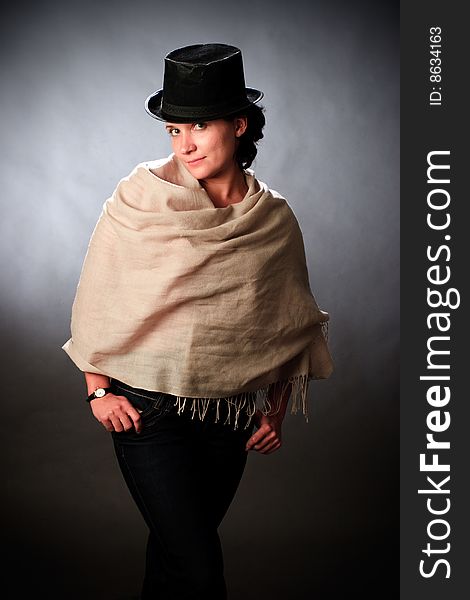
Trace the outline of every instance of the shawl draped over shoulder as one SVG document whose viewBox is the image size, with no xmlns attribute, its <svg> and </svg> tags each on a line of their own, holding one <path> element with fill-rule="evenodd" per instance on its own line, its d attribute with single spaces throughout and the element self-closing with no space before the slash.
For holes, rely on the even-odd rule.
<svg viewBox="0 0 470 600">
<path fill-rule="evenodd" d="M 111 197 L 106 200 L 89 242 L 72 308 L 71 338 L 61 347 L 81 371 L 105 375 L 137 388 L 174 395 L 180 403 L 190 401 L 201 417 L 208 402 L 230 401 L 237 416 L 242 408 L 251 416 L 258 407 L 265 415 L 277 412 L 284 393 L 289 393 L 293 414 L 301 407 L 307 420 L 307 393 L 309 380 L 328 378 L 333 368 L 327 337 L 329 314 L 319 308 L 310 288 L 302 233 L 292 210 L 284 198 L 255 177 L 253 171 L 245 170 L 248 192 L 241 202 L 223 207 L 215 207 L 204 189 L 173 154 L 166 159 L 141 163 L 130 174 L 119 182 Z"/>
</svg>

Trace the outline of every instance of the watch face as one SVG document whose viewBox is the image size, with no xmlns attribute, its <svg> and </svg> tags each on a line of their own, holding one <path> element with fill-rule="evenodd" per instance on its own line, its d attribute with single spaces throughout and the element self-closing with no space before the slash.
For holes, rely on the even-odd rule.
<svg viewBox="0 0 470 600">
<path fill-rule="evenodd" d="M 99 388 L 93 393 L 95 393 L 95 397 L 99 398 L 104 396 L 106 393 L 104 389 L 103 388 Z"/>
</svg>

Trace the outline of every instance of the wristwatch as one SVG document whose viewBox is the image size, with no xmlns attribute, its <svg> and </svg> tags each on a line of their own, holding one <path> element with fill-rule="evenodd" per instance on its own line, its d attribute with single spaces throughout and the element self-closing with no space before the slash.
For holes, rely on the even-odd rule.
<svg viewBox="0 0 470 600">
<path fill-rule="evenodd" d="M 107 387 L 109 388 L 98 388 L 86 398 L 87 402 L 89 402 L 92 400 L 96 398 L 100 398 L 104 396 L 108 393 L 112 391 L 112 387 Z"/>
</svg>

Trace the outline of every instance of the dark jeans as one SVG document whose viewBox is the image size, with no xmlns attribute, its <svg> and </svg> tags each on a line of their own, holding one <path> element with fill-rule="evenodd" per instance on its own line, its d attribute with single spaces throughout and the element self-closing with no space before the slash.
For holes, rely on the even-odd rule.
<svg viewBox="0 0 470 600">
<path fill-rule="evenodd" d="M 240 415 L 238 428 L 234 430 L 230 425 L 224 425 L 224 405 L 220 402 L 219 421 L 215 423 L 215 407 L 210 406 L 203 421 L 186 409 L 178 416 L 174 395 L 135 389 L 112 378 L 113 393 L 125 396 L 141 413 L 143 428 L 139 435 L 133 430 L 112 434 L 116 455 L 127 486 L 149 529 L 146 558 L 146 568 L 141 600 L 223 600 L 227 599 L 222 549 L 217 529 L 228 509 L 241 479 L 247 459 L 245 445 L 253 430 L 253 422 L 245 429 L 247 417 Z"/>
</svg>

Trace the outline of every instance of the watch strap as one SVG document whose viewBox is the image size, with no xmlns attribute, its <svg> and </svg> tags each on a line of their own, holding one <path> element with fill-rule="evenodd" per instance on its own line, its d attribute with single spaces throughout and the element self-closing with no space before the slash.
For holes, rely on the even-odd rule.
<svg viewBox="0 0 470 600">
<path fill-rule="evenodd" d="M 103 397 L 108 393 L 112 391 L 112 389 L 111 387 L 103 388 L 99 387 L 101 388 L 98 388 L 93 392 L 86 398 L 86 401 L 89 402 L 94 399 L 98 397 Z M 103 389 L 105 392 L 105 394 L 98 396 L 96 395 L 96 391 L 99 389 Z"/>
</svg>

